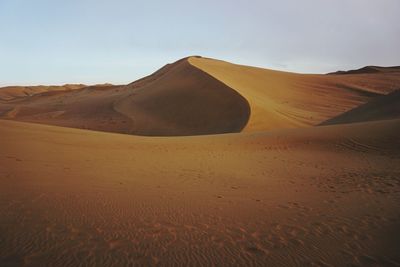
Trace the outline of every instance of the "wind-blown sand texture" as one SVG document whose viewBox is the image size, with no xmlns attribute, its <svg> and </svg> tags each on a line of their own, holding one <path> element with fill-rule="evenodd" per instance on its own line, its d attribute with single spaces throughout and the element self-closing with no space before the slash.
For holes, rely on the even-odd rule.
<svg viewBox="0 0 400 267">
<path fill-rule="evenodd" d="M 393 109 L 385 109 L 389 102 L 394 108 L 399 101 L 394 91 L 400 80 L 399 73 L 348 74 L 342 75 L 305 75 L 280 72 L 236 65 L 221 61 L 191 57 L 166 66 L 152 75 L 125 86 L 95 86 L 0 100 L 0 211 L 0 266 L 351 266 L 396 266 L 400 265 L 400 131 L 400 118 L 387 116 Z M 371 117 L 365 122 L 323 126 L 315 126 L 348 110 L 356 111 L 359 104 L 363 114 L 371 114 L 377 109 L 386 116 Z M 99 130 L 74 129 L 54 125 Z M 120 133 L 147 135 L 152 137 L 129 135 Z M 359 118 L 359 111 L 350 117 Z"/>
</svg>

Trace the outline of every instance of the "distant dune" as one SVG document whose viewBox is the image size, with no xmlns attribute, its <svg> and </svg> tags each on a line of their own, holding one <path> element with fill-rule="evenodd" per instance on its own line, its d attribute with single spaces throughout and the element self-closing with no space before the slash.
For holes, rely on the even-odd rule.
<svg viewBox="0 0 400 267">
<path fill-rule="evenodd" d="M 330 73 L 327 74 L 334 75 L 354 74 L 361 74 L 380 73 L 392 73 L 392 72 L 396 73 L 400 72 L 400 66 L 387 67 L 371 66 L 367 66 L 359 69 L 346 71 L 338 71 Z"/>
<path fill-rule="evenodd" d="M 114 109 L 134 122 L 133 134 L 158 136 L 171 135 L 188 135 L 211 134 L 235 132 L 239 132 L 246 126 L 250 113 L 250 106 L 245 98 L 224 84 L 189 64 L 188 59 L 183 59 L 161 69 L 152 75 L 143 79 L 125 86 L 124 90 L 129 94 L 113 103 Z"/>
<path fill-rule="evenodd" d="M 64 91 L 68 91 L 77 89 L 81 89 L 87 85 L 79 84 L 64 84 L 66 85 L 58 86 L 45 86 L 41 85 L 37 86 L 12 86 L 4 87 L 0 88 L 0 100 L 6 101 L 13 100 L 24 97 L 33 96 L 33 95 L 47 92 Z"/>
<path fill-rule="evenodd" d="M 373 99 L 369 102 L 363 105 L 357 107 L 336 117 L 330 119 L 322 123 L 321 125 L 327 125 L 349 123 L 370 121 L 379 120 L 385 120 L 399 118 L 400 116 L 400 89 L 387 95 L 381 96 Z"/>
</svg>

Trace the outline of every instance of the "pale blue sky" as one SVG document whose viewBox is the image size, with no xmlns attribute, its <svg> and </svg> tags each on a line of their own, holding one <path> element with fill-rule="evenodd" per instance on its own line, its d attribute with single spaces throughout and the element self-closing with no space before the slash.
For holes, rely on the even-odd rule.
<svg viewBox="0 0 400 267">
<path fill-rule="evenodd" d="M 310 73 L 322 73 L 339 69 L 357 68 L 366 65 L 400 65 L 400 0 L 282 0 L 278 1 L 258 0 L 205 0 L 201 1 L 179 0 L 158 1 L 98 0 L 0 0 L 0 85 L 20 84 L 25 85 L 46 84 L 85 83 L 89 84 L 109 82 L 119 84 L 127 83 L 149 74 L 167 63 L 189 55 L 200 55 L 227 60 L 231 62 L 283 70 Z"/>
</svg>

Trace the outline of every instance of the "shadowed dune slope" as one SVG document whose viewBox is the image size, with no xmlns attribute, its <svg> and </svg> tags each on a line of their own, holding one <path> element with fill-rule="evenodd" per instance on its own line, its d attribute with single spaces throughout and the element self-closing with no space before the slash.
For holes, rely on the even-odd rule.
<svg viewBox="0 0 400 267">
<path fill-rule="evenodd" d="M 396 120 L 273 131 L 266 133 L 246 133 L 190 137 L 150 138 L 1 120 L 0 122 L 0 266 L 269 266 L 398 266 L 400 262 L 400 187 L 400 121 Z"/>
<path fill-rule="evenodd" d="M 114 103 L 114 108 L 122 114 L 133 120 L 135 127 L 134 134 L 143 135 L 186 135 L 213 134 L 235 132 L 240 132 L 247 123 L 250 113 L 250 108 L 246 99 L 224 84 L 188 63 L 187 59 L 183 59 L 162 69 L 146 79 L 131 84 L 126 87 L 131 89 L 132 94 Z"/>
<path fill-rule="evenodd" d="M 320 125 L 327 125 L 349 123 L 369 121 L 378 120 L 385 120 L 392 119 L 400 117 L 400 89 L 387 95 L 379 97 L 373 99 L 369 102 L 356 108 L 342 114 L 334 118 L 327 120 Z"/>
<path fill-rule="evenodd" d="M 309 75 L 284 72 L 239 65 L 212 59 L 192 57 L 189 62 L 236 90 L 249 101 L 252 110 L 249 122 L 243 131 L 261 131 L 279 128 L 289 128 L 315 125 L 360 105 L 374 97 L 391 92 L 400 86 L 400 69 L 389 72 L 359 75 Z"/>
</svg>

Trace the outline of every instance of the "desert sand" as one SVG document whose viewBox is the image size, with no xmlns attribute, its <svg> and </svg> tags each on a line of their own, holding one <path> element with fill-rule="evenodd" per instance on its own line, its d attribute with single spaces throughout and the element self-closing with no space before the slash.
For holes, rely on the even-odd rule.
<svg viewBox="0 0 400 267">
<path fill-rule="evenodd" d="M 400 89 L 393 92 L 383 96 L 377 97 L 366 103 L 330 119 L 320 124 L 323 125 L 341 124 L 348 123 L 361 122 L 379 120 L 385 120 L 392 119 L 400 117 Z"/>
<path fill-rule="evenodd" d="M 97 86 L 83 87 L 76 90 L 61 90 L 36 94 L 26 97 L 17 97 L 4 100 L 0 99 L 0 118 L 93 130 L 149 136 L 177 136 L 242 132 L 257 132 L 275 129 L 307 127 L 317 125 L 367 102 L 377 96 L 382 96 L 400 88 L 400 69 L 355 75 L 308 75 L 276 71 L 233 64 L 223 61 L 199 57 L 188 57 L 167 65 L 148 77 L 124 86 Z"/>
<path fill-rule="evenodd" d="M 0 99 L 0 266 L 7 266 L 326 266 L 400 266 L 400 138 L 400 117 L 395 114 L 400 77 L 397 71 L 382 71 L 371 73 L 308 75 L 282 72 L 237 65 L 221 61 L 191 56 L 169 65 L 149 76 L 125 86 L 98 86 L 38 93 Z M 351 113 L 342 124 L 317 126 L 340 115 L 344 112 Z M 372 110 L 378 109 L 380 116 L 359 117 L 363 114 L 375 114 Z M 385 109 L 389 102 L 394 109 Z"/>
<path fill-rule="evenodd" d="M 379 95 L 384 95 L 400 88 L 400 68 L 370 74 L 365 72 L 360 75 L 308 75 L 284 72 L 238 65 L 218 60 L 192 57 L 188 60 L 194 65 L 226 84 L 241 94 L 249 101 L 251 108 L 251 115 L 248 123 L 244 131 L 262 131 L 280 128 L 290 128 L 312 126 L 343 113 L 364 103 Z"/>
<path fill-rule="evenodd" d="M 0 91 L 0 100 L 4 100 L 3 101 L 32 96 L 36 94 L 43 94 L 45 93 L 54 94 L 58 91 L 66 91 L 80 89 L 87 86 L 82 84 L 67 84 L 60 86 L 45 86 L 41 85 L 35 86 L 12 86 L 2 87 Z"/>
</svg>

